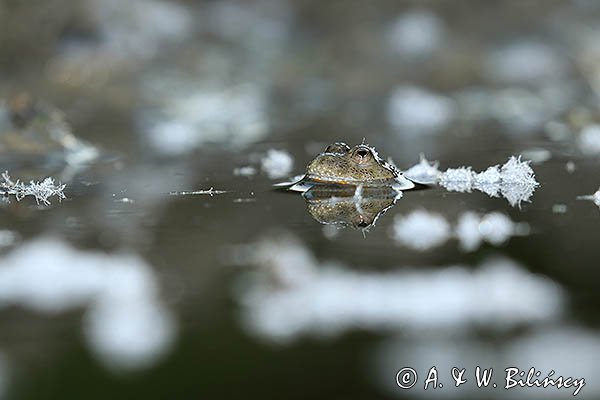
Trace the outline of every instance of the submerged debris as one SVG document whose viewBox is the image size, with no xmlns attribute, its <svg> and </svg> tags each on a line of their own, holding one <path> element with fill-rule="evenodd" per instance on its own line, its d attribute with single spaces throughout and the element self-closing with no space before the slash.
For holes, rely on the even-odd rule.
<svg viewBox="0 0 600 400">
<path fill-rule="evenodd" d="M 18 202 L 27 196 L 33 196 L 38 204 L 51 205 L 49 198 L 55 196 L 58 198 L 59 202 L 66 197 L 63 192 L 66 186 L 65 184 L 55 184 L 54 179 L 49 177 L 40 182 L 37 182 L 32 180 L 28 183 L 25 183 L 18 180 L 14 181 L 10 178 L 9 174 L 5 171 L 1 176 L 0 185 L 0 196 L 7 197 L 14 196 Z"/>
</svg>

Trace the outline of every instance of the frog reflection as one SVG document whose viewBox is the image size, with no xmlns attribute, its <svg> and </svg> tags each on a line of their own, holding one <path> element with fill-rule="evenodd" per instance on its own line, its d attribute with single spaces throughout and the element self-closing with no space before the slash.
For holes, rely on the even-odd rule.
<svg viewBox="0 0 600 400">
<path fill-rule="evenodd" d="M 375 224 L 378 218 L 394 205 L 398 199 L 402 196 L 402 192 L 396 190 L 389 186 L 376 187 L 344 185 L 334 185 L 330 186 L 314 186 L 303 193 L 307 206 L 308 211 L 315 220 L 323 224 L 332 224 L 360 229 L 367 229 Z"/>
<path fill-rule="evenodd" d="M 304 192 L 309 189 L 316 186 L 345 185 L 361 185 L 365 188 L 370 187 L 389 187 L 397 191 L 406 190 L 414 188 L 415 184 L 403 176 L 402 172 L 389 162 L 384 161 L 372 147 L 363 143 L 350 148 L 346 143 L 338 142 L 330 145 L 310 162 L 305 175 L 297 182 L 288 188 L 290 190 Z"/>
</svg>

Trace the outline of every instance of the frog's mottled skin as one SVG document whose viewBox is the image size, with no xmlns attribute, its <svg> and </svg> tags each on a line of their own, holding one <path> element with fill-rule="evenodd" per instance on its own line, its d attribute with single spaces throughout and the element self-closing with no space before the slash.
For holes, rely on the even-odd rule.
<svg viewBox="0 0 600 400">
<path fill-rule="evenodd" d="M 309 163 L 306 174 L 300 182 L 290 188 L 291 190 L 304 191 L 315 185 L 338 185 L 391 186 L 398 190 L 404 190 L 413 188 L 414 184 L 403 176 L 401 172 L 393 165 L 381 159 L 375 149 L 365 144 L 360 144 L 350 148 L 347 144 L 339 142 L 330 145 L 320 154 Z"/>
</svg>

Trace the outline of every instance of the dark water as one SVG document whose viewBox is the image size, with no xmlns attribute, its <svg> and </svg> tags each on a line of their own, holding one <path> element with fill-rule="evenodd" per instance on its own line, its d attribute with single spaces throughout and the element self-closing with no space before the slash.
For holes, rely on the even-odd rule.
<svg viewBox="0 0 600 400">
<path fill-rule="evenodd" d="M 600 391 L 595 365 L 600 353 L 597 235 L 600 211 L 592 201 L 576 199 L 598 190 L 598 157 L 591 144 L 582 145 L 582 130 L 598 123 L 598 12 L 595 2 L 460 3 L 363 2 L 159 2 L 138 0 L 123 8 L 108 0 L 77 4 L 52 0 L 48 9 L 0 1 L 0 91 L 5 99 L 24 91 L 63 111 L 75 135 L 102 150 L 99 158 L 69 168 L 42 155 L 32 161 L 9 146 L 0 148 L 0 165 L 16 178 L 40 180 L 49 175 L 64 181 L 66 199 L 43 208 L 30 197 L 0 207 L 0 228 L 14 236 L 0 248 L 0 398 L 439 398 L 540 398 L 572 396 L 575 388 L 504 389 L 505 367 L 536 368 L 542 380 L 553 369 L 560 376 L 586 379 L 579 398 L 598 398 Z M 403 169 L 416 164 L 422 152 L 441 168 L 468 166 L 479 172 L 521 153 L 526 160 L 534 149 L 544 149 L 543 158 L 530 164 L 540 185 L 520 207 L 478 191 L 460 194 L 437 186 L 407 192 L 366 231 L 321 224 L 312 217 L 302 195 L 273 189 L 272 184 L 304 171 L 306 164 L 331 141 L 359 143 L 364 139 Z M 499 244 L 484 242 L 467 252 L 453 235 L 419 252 L 394 237 L 402 218 L 420 211 L 439 214 L 453 232 L 465 211 L 482 216 L 496 211 L 529 229 Z M 263 163 L 271 148 L 289 153 L 294 166 L 280 177 L 269 177 Z M 396 373 L 405 366 L 416 369 L 420 381 L 407 391 L 396 385 Z M 476 388 L 475 367 L 494 368 L 495 388 Z M 429 239 L 440 232 L 431 221 L 410 227 L 408 236 Z M 443 388 L 423 390 L 424 380 L 435 365 Z M 46 19 L 43 36 L 19 29 L 18 25 Z M 450 368 L 466 368 L 467 383 L 455 389 Z M 225 193 L 178 195 L 171 192 L 212 189 Z M 252 176 L 235 175 L 234 168 L 254 166 Z"/>
</svg>

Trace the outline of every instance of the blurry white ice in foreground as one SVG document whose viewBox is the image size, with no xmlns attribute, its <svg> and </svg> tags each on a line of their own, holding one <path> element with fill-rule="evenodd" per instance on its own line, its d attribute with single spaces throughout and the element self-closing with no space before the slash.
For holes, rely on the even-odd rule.
<svg viewBox="0 0 600 400">
<path fill-rule="evenodd" d="M 408 178 L 422 184 L 438 184 L 449 191 L 466 192 L 477 190 L 481 191 L 492 197 L 502 196 L 513 206 L 519 206 L 524 201 L 529 201 L 535 190 L 539 185 L 529 161 L 522 161 L 520 157 L 511 156 L 505 164 L 490 166 L 485 171 L 478 173 L 474 172 L 471 167 L 448 168 L 445 172 L 438 171 L 438 163 L 430 163 L 422 155 L 419 163 L 409 169 L 403 174 Z"/>
<path fill-rule="evenodd" d="M 508 259 L 496 258 L 489 259 L 474 269 L 463 266 L 449 266 L 439 270 L 401 269 L 395 272 L 375 272 L 357 271 L 333 262 L 319 263 L 303 245 L 289 238 L 281 238 L 261 242 L 242 258 L 261 269 L 239 289 L 238 295 L 244 307 L 243 322 L 254 333 L 276 341 L 290 340 L 304 334 L 338 335 L 348 329 L 397 330 L 418 335 L 428 331 L 461 332 L 480 325 L 499 330 L 523 324 L 533 324 L 555 319 L 562 312 L 564 293 L 557 284 L 545 277 L 531 273 L 515 262 Z"/>
<path fill-rule="evenodd" d="M 56 239 L 44 238 L 25 243 L 0 259 L 0 307 L 16 305 L 47 314 L 53 314 L 81 307 L 88 307 L 84 319 L 84 334 L 91 348 L 108 367 L 120 370 L 136 369 L 153 364 L 166 353 L 175 336 L 175 322 L 171 314 L 160 302 L 156 279 L 151 268 L 138 256 L 125 254 L 109 255 L 101 253 L 77 250 Z"/>
<path fill-rule="evenodd" d="M 477 250 L 484 241 L 495 246 L 502 245 L 513 236 L 520 236 L 529 234 L 529 226 L 525 223 L 515 223 L 505 214 L 498 212 L 492 212 L 484 215 L 480 215 L 474 212 L 466 212 L 459 216 L 456 226 L 452 228 L 450 222 L 440 214 L 423 210 L 417 210 L 405 215 L 395 215 L 391 236 L 396 242 L 411 249 L 419 251 L 425 251 L 442 245 L 454 237 L 459 241 L 461 249 L 469 252 Z"/>
<path fill-rule="evenodd" d="M 393 378 L 401 367 L 409 365 L 419 373 L 420 384 L 410 391 L 411 396 L 437 399 L 442 397 L 462 399 L 480 398 L 501 399 L 600 398 L 600 383 L 597 379 L 597 361 L 600 357 L 600 335 L 595 331 L 575 326 L 543 326 L 521 334 L 506 340 L 485 341 L 473 336 L 428 336 L 415 338 L 397 337 L 386 341 L 376 350 L 372 378 L 383 391 L 400 397 L 406 395 L 406 391 L 399 389 Z M 586 382 L 577 397 L 572 397 L 576 387 L 562 388 L 550 387 L 513 387 L 508 390 L 504 389 L 506 373 L 505 368 L 514 367 L 525 372 L 524 380 L 529 369 L 533 367 L 542 374 L 536 379 L 541 380 L 554 370 L 552 378 L 556 379 L 560 376 L 579 379 L 584 378 Z M 498 388 L 477 388 L 474 376 L 476 366 L 487 369 L 493 368 L 492 382 L 497 382 Z M 444 384 L 443 390 L 423 390 L 423 381 L 426 374 L 434 364 Z M 446 385 L 445 376 L 453 383 L 449 375 L 453 367 L 465 368 L 466 372 L 463 377 L 469 379 L 468 383 L 456 388 L 454 384 Z"/>
</svg>

